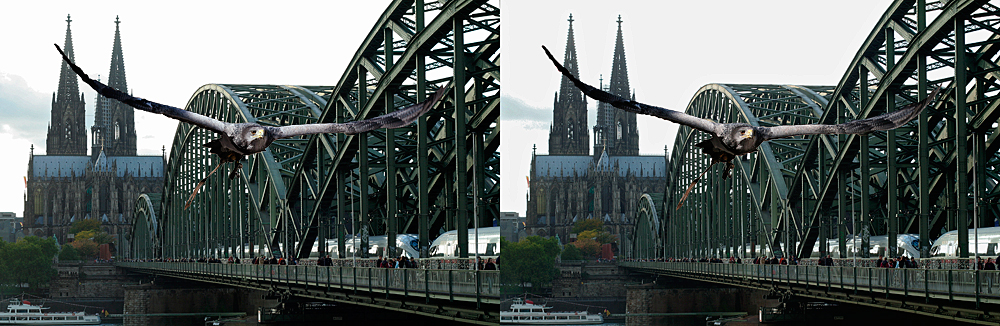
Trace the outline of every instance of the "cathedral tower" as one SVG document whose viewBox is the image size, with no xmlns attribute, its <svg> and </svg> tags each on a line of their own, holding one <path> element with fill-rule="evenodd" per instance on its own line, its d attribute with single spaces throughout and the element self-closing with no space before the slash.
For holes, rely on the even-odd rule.
<svg viewBox="0 0 1000 326">
<path fill-rule="evenodd" d="M 136 136 L 134 122 L 134 112 L 133 108 L 119 101 L 106 98 L 98 94 L 97 100 L 94 124 L 92 128 L 92 155 L 97 156 L 103 147 L 106 156 L 136 156 Z M 107 85 L 120 91 L 128 93 L 119 27 L 120 21 L 116 15 L 116 28 Z"/>
<path fill-rule="evenodd" d="M 61 65 L 60 79 L 57 92 L 53 94 L 51 106 L 51 118 L 46 141 L 46 151 L 48 155 L 86 155 L 85 110 L 85 102 L 83 98 L 83 94 L 79 91 L 77 77 L 71 70 L 68 65 L 60 59 Z M 70 25 L 71 19 L 67 14 L 67 29 L 63 48 L 70 60 L 75 60 Z"/>
<path fill-rule="evenodd" d="M 581 91 L 575 87 L 567 77 L 563 76 L 559 93 L 555 95 L 553 113 L 553 123 L 550 130 L 549 143 L 549 155 L 589 155 L 589 137 L 587 119 L 587 103 Z M 572 14 L 568 18 L 569 26 L 565 54 L 563 64 L 574 76 L 579 76 L 574 36 L 572 25 L 573 21 Z"/>
<path fill-rule="evenodd" d="M 638 136 L 636 118 L 636 114 L 615 108 L 608 104 L 601 102 L 598 106 L 597 122 L 594 128 L 595 136 L 595 157 L 600 157 L 600 151 L 606 150 L 611 156 L 638 156 Z M 621 23 L 622 23 L 620 14 L 617 21 L 618 25 L 617 36 L 612 66 L 611 77 L 608 87 L 604 89 L 610 93 L 623 98 L 630 98 L 634 100 L 629 84 Z"/>
</svg>

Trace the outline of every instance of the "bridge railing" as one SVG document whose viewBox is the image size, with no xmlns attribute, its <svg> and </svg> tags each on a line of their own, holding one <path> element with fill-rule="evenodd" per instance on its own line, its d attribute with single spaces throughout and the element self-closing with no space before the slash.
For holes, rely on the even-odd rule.
<svg viewBox="0 0 1000 326">
<path fill-rule="evenodd" d="M 118 262 L 117 266 L 142 270 L 165 272 L 197 278 L 226 279 L 235 284 L 247 280 L 263 283 L 269 282 L 300 285 L 319 288 L 364 291 L 372 293 L 389 293 L 402 295 L 465 301 L 498 301 L 500 296 L 500 271 L 405 269 L 362 267 L 234 264 L 151 262 Z"/>
<path fill-rule="evenodd" d="M 988 270 L 918 269 L 834 266 L 775 265 L 747 264 L 664 262 L 621 262 L 619 266 L 633 268 L 647 272 L 668 271 L 695 275 L 705 279 L 737 279 L 745 282 L 793 284 L 810 287 L 834 288 L 849 291 L 866 291 L 875 293 L 896 294 L 942 298 L 970 301 L 984 301 L 1000 302 L 1000 271 Z"/>
</svg>

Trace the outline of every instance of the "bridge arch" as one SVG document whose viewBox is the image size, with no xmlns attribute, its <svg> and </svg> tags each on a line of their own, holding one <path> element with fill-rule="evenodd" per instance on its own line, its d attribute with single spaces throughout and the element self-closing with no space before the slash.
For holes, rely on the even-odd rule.
<svg viewBox="0 0 1000 326">
<path fill-rule="evenodd" d="M 499 137 L 496 120 L 499 115 L 499 7 L 493 0 L 438 1 L 398 1 L 391 3 L 359 47 L 336 86 L 307 87 L 280 85 L 205 85 L 195 92 L 185 109 L 230 122 L 256 122 L 266 126 L 324 122 L 346 122 L 370 118 L 424 100 L 439 87 L 448 88 L 447 98 L 414 125 L 389 131 L 381 130 L 358 135 L 315 135 L 277 141 L 265 151 L 249 157 L 233 179 L 226 178 L 232 166 L 223 166 L 209 178 L 188 209 L 183 206 L 197 184 L 219 163 L 200 145 L 215 137 L 211 133 L 183 124 L 178 126 L 166 171 L 163 203 L 159 207 L 164 257 L 239 256 L 305 257 L 328 253 L 327 240 L 343 241 L 352 235 L 418 233 L 424 253 L 438 230 L 458 229 L 462 240 L 469 226 L 489 226 L 499 218 Z M 460 239 L 461 252 L 467 252 L 468 244 Z"/>
<path fill-rule="evenodd" d="M 662 194 L 643 194 L 639 200 L 639 205 L 637 205 L 636 224 L 631 242 L 625 242 L 628 246 L 624 251 L 630 252 L 629 257 L 644 259 L 652 259 L 665 258 L 663 247 L 664 243 L 662 238 L 663 232 L 663 225 L 656 208 L 662 206 Z"/>
<path fill-rule="evenodd" d="M 773 212 L 783 208 L 790 171 L 786 166 L 794 166 L 801 155 L 802 136 L 763 143 L 759 150 L 734 160 L 735 167 L 729 179 L 722 179 L 722 167 L 713 167 L 691 191 L 688 199 L 679 209 L 675 208 L 690 183 L 709 166 L 711 160 L 693 145 L 710 138 L 707 134 L 682 126 L 679 130 L 671 155 L 669 173 L 672 177 L 664 197 L 664 213 L 670 220 L 669 237 L 679 245 L 672 246 L 671 256 L 680 257 L 731 256 L 733 250 L 742 244 L 760 242 L 746 237 L 746 233 L 753 234 L 754 228 L 762 228 L 773 223 Z M 815 123 L 822 114 L 821 107 L 827 103 L 823 96 L 831 91 L 832 87 L 808 87 L 788 85 L 741 85 L 709 84 L 701 88 L 693 97 L 685 111 L 689 114 L 718 121 L 746 123 L 755 126 L 770 126 L 791 123 Z M 736 230 L 751 230 L 737 235 Z"/>
<path fill-rule="evenodd" d="M 915 121 L 893 131 L 856 135 L 798 137 L 768 142 L 757 151 L 735 161 L 734 177 L 723 181 L 720 168 L 712 168 L 679 210 L 672 209 L 689 183 L 710 161 L 691 147 L 706 137 L 683 126 L 677 134 L 664 198 L 668 254 L 676 257 L 725 256 L 745 244 L 755 254 L 809 256 L 817 240 L 844 239 L 854 234 L 888 235 L 891 239 L 901 233 L 919 233 L 921 250 L 926 257 L 930 242 L 944 229 L 957 229 L 963 234 L 978 217 L 981 226 L 1000 218 L 1000 179 L 996 171 L 1000 161 L 998 136 L 998 69 L 997 24 L 998 7 L 984 1 L 920 2 L 894 1 L 873 29 L 836 87 L 710 84 L 697 91 L 688 106 L 687 113 L 724 122 L 741 122 L 753 125 L 815 123 L 833 124 L 876 116 L 924 98 L 934 86 L 941 86 L 943 95 Z"/>
<path fill-rule="evenodd" d="M 123 247 L 130 253 L 132 258 L 145 259 L 156 258 L 160 257 L 161 249 L 161 235 L 160 222 L 155 212 L 160 200 L 160 194 L 141 194 L 134 205 L 135 209 L 134 219 L 131 228 L 124 237 L 125 243 Z"/>
</svg>

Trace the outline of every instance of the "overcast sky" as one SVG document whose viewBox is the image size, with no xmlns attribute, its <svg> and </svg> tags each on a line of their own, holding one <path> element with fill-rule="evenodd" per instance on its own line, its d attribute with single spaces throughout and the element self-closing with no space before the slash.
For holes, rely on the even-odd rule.
<svg viewBox="0 0 1000 326">
<path fill-rule="evenodd" d="M 560 74 L 548 61 L 540 47 L 545 44 L 559 60 L 564 57 L 569 14 L 573 13 L 573 24 L 580 74 L 583 81 L 596 85 L 601 74 L 609 80 L 617 27 L 617 15 L 621 15 L 630 84 L 638 101 L 683 112 L 691 98 L 700 87 L 709 83 L 760 84 L 836 85 L 865 39 L 891 2 L 886 0 L 802 1 L 542 1 L 507 0 L 502 3 L 502 64 L 501 158 L 501 210 L 524 214 L 532 146 L 537 145 L 539 154 L 548 154 L 548 131 L 551 124 L 553 98 L 559 87 Z M 639 116 L 640 155 L 664 155 L 664 145 L 673 146 L 676 126 L 651 117 Z M 588 124 L 595 124 L 597 102 L 590 99 Z"/>
<path fill-rule="evenodd" d="M 200 86 L 211 83 L 240 84 L 335 85 L 357 48 L 388 4 L 387 0 L 339 1 L 286 2 L 264 1 L 21 1 L 5 3 L 0 11 L 0 148 L 4 156 L 0 163 L 0 211 L 23 215 L 24 182 L 31 144 L 35 146 L 34 154 L 44 154 L 46 132 L 51 116 L 51 99 L 58 86 L 61 59 L 52 44 L 64 45 L 67 13 L 72 15 L 71 25 L 76 63 L 94 78 L 98 75 L 105 81 L 109 70 L 117 14 L 121 20 L 121 35 L 128 86 L 136 96 L 183 108 L 187 101 Z M 163 145 L 169 150 L 177 123 L 163 116 L 137 111 L 135 115 L 138 155 L 160 155 Z M 96 93 L 79 81 L 87 106 L 87 131 L 93 124 Z"/>
</svg>

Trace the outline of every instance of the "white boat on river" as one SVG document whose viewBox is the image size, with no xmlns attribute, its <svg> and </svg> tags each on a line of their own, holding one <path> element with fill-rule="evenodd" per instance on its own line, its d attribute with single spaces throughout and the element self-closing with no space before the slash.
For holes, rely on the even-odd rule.
<svg viewBox="0 0 1000 326">
<path fill-rule="evenodd" d="M 523 300 L 520 298 L 514 298 L 510 311 L 500 311 L 501 324 L 549 325 L 569 325 L 592 324 L 599 324 L 603 323 L 603 317 L 598 314 L 591 314 L 586 311 L 558 312 L 549 312 L 550 307 L 535 304 L 529 300 Z"/>
<path fill-rule="evenodd" d="M 12 300 L 8 306 L 6 312 L 0 312 L 0 325 L 96 325 L 100 324 L 101 320 L 99 316 L 95 314 L 88 315 L 83 312 L 46 312 L 49 308 L 36 305 L 32 305 L 27 301 Z"/>
</svg>

